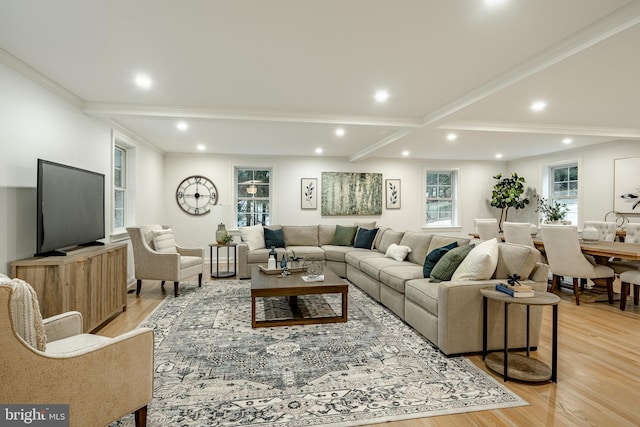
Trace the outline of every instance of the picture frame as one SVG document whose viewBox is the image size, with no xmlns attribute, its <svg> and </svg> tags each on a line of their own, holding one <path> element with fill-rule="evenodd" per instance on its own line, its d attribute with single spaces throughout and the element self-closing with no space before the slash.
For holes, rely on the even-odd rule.
<svg viewBox="0 0 640 427">
<path fill-rule="evenodd" d="M 381 215 L 383 207 L 383 182 L 381 173 L 353 172 L 322 172 L 321 211 L 321 216 L 360 216 Z"/>
<path fill-rule="evenodd" d="M 301 178 L 301 192 L 300 196 L 301 202 L 301 209 L 317 209 L 318 203 L 318 178 Z"/>
<path fill-rule="evenodd" d="M 636 214 L 640 213 L 640 157 L 624 158 L 614 159 L 614 199 L 613 203 L 614 211 L 624 214 Z"/>
<path fill-rule="evenodd" d="M 385 198 L 386 202 L 385 205 L 386 209 L 400 209 L 401 205 L 401 179 L 385 179 Z"/>
</svg>

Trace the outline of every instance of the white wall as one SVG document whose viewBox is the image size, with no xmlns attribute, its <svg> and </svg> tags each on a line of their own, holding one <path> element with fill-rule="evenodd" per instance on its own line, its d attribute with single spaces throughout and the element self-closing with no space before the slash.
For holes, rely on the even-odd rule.
<svg viewBox="0 0 640 427">
<path fill-rule="evenodd" d="M 200 154 L 196 155 L 166 155 L 163 198 L 165 202 L 166 223 L 174 227 L 177 242 L 182 245 L 204 247 L 213 241 L 217 224 L 222 221 L 230 228 L 233 224 L 234 166 L 257 166 L 272 167 L 274 188 L 272 223 L 292 225 L 305 224 L 352 224 L 356 221 L 376 220 L 378 224 L 400 230 L 418 230 L 424 225 L 424 174 L 426 169 L 459 169 L 460 183 L 461 228 L 446 230 L 448 234 L 465 235 L 473 231 L 473 217 L 499 216 L 499 211 L 489 206 L 494 175 L 504 171 L 504 162 L 421 161 L 372 159 L 355 163 L 340 159 L 319 157 L 268 157 L 240 158 L 215 155 Z M 300 192 L 301 178 L 317 178 L 320 187 L 322 172 L 374 172 L 383 174 L 383 179 L 401 179 L 401 210 L 384 210 L 380 216 L 348 217 L 321 216 L 320 206 L 315 210 L 301 210 L 300 205 Z M 214 209 L 210 214 L 199 216 L 188 215 L 180 209 L 175 199 L 176 188 L 183 179 L 192 175 L 204 175 L 213 181 L 219 193 L 219 204 L 227 207 L 220 211 L 225 212 L 224 216 Z"/>
<path fill-rule="evenodd" d="M 19 259 L 32 257 L 36 249 L 36 197 L 37 159 L 41 158 L 105 174 L 107 196 L 111 192 L 112 137 L 110 128 L 103 123 L 84 115 L 78 107 L 0 63 L 0 158 L 0 273 L 10 274 L 10 262 Z M 143 145 L 137 147 L 136 159 L 139 189 L 133 191 L 137 197 L 136 216 L 145 222 L 161 222 L 164 214 L 160 195 L 163 184 L 163 162 L 162 153 Z M 112 204 L 110 196 L 105 200 L 106 218 L 106 236 L 110 233 Z"/>
<path fill-rule="evenodd" d="M 551 155 L 508 162 L 508 169 L 515 171 L 520 175 L 525 177 L 528 185 L 534 187 L 539 195 L 541 193 L 542 183 L 542 171 L 545 165 L 566 161 L 578 160 L 580 168 L 580 203 L 579 207 L 580 215 L 580 228 L 585 220 L 604 220 L 606 214 L 614 209 L 614 160 L 619 158 L 636 157 L 640 156 L 640 141 L 615 141 L 609 143 L 569 150 Z M 524 216 L 518 218 L 534 223 L 539 219 L 534 210 L 527 209 Z M 628 215 L 631 222 L 640 222 L 640 212 L 636 215 Z M 610 215 L 608 219 L 613 220 L 614 216 Z"/>
</svg>

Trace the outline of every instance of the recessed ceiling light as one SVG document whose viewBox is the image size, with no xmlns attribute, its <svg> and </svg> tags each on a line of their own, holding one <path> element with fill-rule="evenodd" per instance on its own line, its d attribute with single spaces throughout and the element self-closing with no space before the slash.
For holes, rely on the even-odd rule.
<svg viewBox="0 0 640 427">
<path fill-rule="evenodd" d="M 336 128 L 335 134 L 339 137 L 341 137 L 345 135 L 345 130 L 342 128 L 338 128 L 337 130 Z"/>
<path fill-rule="evenodd" d="M 457 134 L 453 133 L 448 133 L 446 137 L 448 141 L 453 141 L 457 139 Z"/>
<path fill-rule="evenodd" d="M 200 151 L 204 151 L 206 148 L 207 147 L 203 144 L 199 144 L 198 143 L 197 148 Z"/>
<path fill-rule="evenodd" d="M 501 153 L 497 153 L 495 156 L 496 159 L 501 159 L 503 156 L 503 154 Z"/>
<path fill-rule="evenodd" d="M 187 123 L 183 121 L 181 121 L 176 124 L 177 129 L 181 131 L 186 131 L 188 128 L 189 127 Z"/>
<path fill-rule="evenodd" d="M 565 138 L 561 141 L 565 144 L 571 144 L 573 142 L 572 138 Z"/>
<path fill-rule="evenodd" d="M 389 93 L 385 90 L 379 90 L 375 93 L 374 97 L 376 101 L 380 103 L 385 102 L 387 101 L 389 97 Z"/>
<path fill-rule="evenodd" d="M 546 103 L 543 101 L 537 101 L 533 103 L 532 103 L 530 108 L 531 108 L 532 111 L 538 112 L 544 110 L 546 107 Z"/>
<path fill-rule="evenodd" d="M 506 2 L 506 0 L 484 0 L 484 3 L 485 5 L 490 7 L 497 6 Z"/>
<path fill-rule="evenodd" d="M 139 74 L 135 77 L 135 81 L 136 85 L 142 89 L 148 90 L 152 86 L 153 82 L 149 76 L 143 74 Z"/>
<path fill-rule="evenodd" d="M 323 149 L 319 147 L 315 149 L 315 153 L 317 154 L 321 154 L 323 153 Z"/>
<path fill-rule="evenodd" d="M 410 152 L 408 150 L 404 150 L 403 152 L 402 150 L 402 156 L 406 157 L 409 156 Z"/>
</svg>

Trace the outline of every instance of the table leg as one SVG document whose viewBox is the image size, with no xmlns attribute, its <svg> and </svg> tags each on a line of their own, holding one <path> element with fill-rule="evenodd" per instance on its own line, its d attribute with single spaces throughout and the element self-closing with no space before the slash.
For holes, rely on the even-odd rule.
<svg viewBox="0 0 640 427">
<path fill-rule="evenodd" d="M 488 313 L 487 307 L 488 301 L 486 296 L 483 296 L 483 348 L 482 359 L 485 360 L 487 353 L 487 319 Z"/>
<path fill-rule="evenodd" d="M 508 317 L 509 303 L 505 302 L 504 307 L 504 368 L 504 374 L 503 376 L 505 383 L 508 379 L 508 322 Z"/>
<path fill-rule="evenodd" d="M 213 277 L 213 246 L 209 246 L 210 250 L 210 277 Z"/>
<path fill-rule="evenodd" d="M 348 290 L 345 290 L 342 294 L 342 318 L 345 322 L 347 321 L 348 313 Z"/>
<path fill-rule="evenodd" d="M 552 319 L 552 365 L 551 382 L 557 382 L 557 346 L 558 324 L 558 304 L 554 304 L 552 308 L 553 312 Z"/>
<path fill-rule="evenodd" d="M 526 356 L 529 357 L 530 355 L 530 307 L 528 304 L 526 307 Z"/>
<path fill-rule="evenodd" d="M 254 328 L 257 326 L 256 319 L 256 298 L 255 296 L 251 296 L 251 320 L 252 328 Z"/>
</svg>

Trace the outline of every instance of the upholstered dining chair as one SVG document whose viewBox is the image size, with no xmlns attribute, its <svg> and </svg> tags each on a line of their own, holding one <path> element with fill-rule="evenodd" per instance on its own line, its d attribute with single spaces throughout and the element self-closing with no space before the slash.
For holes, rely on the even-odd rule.
<svg viewBox="0 0 640 427">
<path fill-rule="evenodd" d="M 499 241 L 501 241 L 501 237 L 499 233 L 499 228 L 498 224 L 497 219 L 493 218 L 476 218 L 474 220 L 475 232 L 479 237 L 480 240 L 489 240 L 495 238 Z"/>
<path fill-rule="evenodd" d="M 503 230 L 504 238 L 505 242 L 519 244 L 531 247 L 535 247 L 531 233 L 531 223 L 515 222 L 509 222 L 505 221 L 503 224 Z"/>
<path fill-rule="evenodd" d="M 562 277 L 573 277 L 573 289 L 577 305 L 579 305 L 580 284 L 581 280 L 604 280 L 607 290 L 609 304 L 613 304 L 613 288 L 614 272 L 612 268 L 592 262 L 581 252 L 579 243 L 577 226 L 544 224 L 540 227 L 547 260 L 552 274 L 551 292 L 556 291 Z"/>
<path fill-rule="evenodd" d="M 165 281 L 172 281 L 174 285 L 174 297 L 179 296 L 179 282 L 189 277 L 198 275 L 198 286 L 201 287 L 204 268 L 204 248 L 186 248 L 176 245 L 173 232 L 168 226 L 156 225 L 145 225 L 147 226 L 131 227 L 127 228 L 133 249 L 135 273 L 137 283 L 136 294 L 140 295 L 142 280 L 160 280 L 163 287 Z"/>
<path fill-rule="evenodd" d="M 634 269 L 625 271 L 620 274 L 621 287 L 620 308 L 623 312 L 625 310 L 627 297 L 629 293 L 630 289 L 630 285 L 633 285 L 634 295 L 634 305 L 639 305 L 640 289 L 640 269 Z"/>
<path fill-rule="evenodd" d="M 616 236 L 617 222 L 595 221 L 584 221 L 583 228 L 591 227 L 595 228 L 598 232 L 598 240 L 611 242 L 615 241 Z"/>
<path fill-rule="evenodd" d="M 147 406 L 153 398 L 154 364 L 154 334 L 151 328 L 139 328 L 114 338 L 83 333 L 82 313 L 73 311 L 42 319 L 36 294 L 30 285 L 19 279 L 11 279 L 0 274 L 0 369 L 2 376 L 0 383 L 0 403 L 26 405 L 60 404 L 69 405 L 69 417 L 67 425 L 80 427 L 89 426 L 105 426 L 133 412 L 136 426 L 146 426 Z"/>
</svg>

